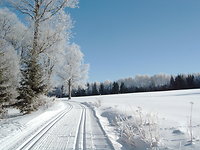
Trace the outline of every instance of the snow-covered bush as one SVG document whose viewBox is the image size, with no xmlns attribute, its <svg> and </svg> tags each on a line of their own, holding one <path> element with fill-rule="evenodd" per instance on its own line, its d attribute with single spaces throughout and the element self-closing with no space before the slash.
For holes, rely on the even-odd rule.
<svg viewBox="0 0 200 150">
<path fill-rule="evenodd" d="M 33 104 L 33 108 L 36 110 L 41 107 L 43 107 L 45 109 L 51 106 L 55 101 L 54 102 L 55 98 L 53 97 L 48 97 L 44 95 L 40 95 L 37 99 L 34 100 Z"/>
<path fill-rule="evenodd" d="M 30 111 L 37 111 L 39 109 L 46 109 L 54 104 L 55 100 L 55 98 L 53 97 L 48 97 L 44 95 L 39 95 L 39 96 L 34 98 L 31 104 L 24 106 L 22 107 L 24 108 L 20 108 L 20 105 L 19 108 L 21 111 L 21 112 L 27 114 L 32 112 Z"/>
<path fill-rule="evenodd" d="M 97 98 L 95 102 L 94 101 L 94 106 L 98 108 L 102 106 L 102 102 L 100 98 Z"/>
<path fill-rule="evenodd" d="M 92 108 L 98 108 L 102 106 L 102 100 L 100 98 L 96 98 L 96 101 L 87 103 L 86 105 Z"/>
<path fill-rule="evenodd" d="M 188 125 L 188 132 L 190 140 L 188 141 L 189 143 L 187 144 L 193 144 L 194 140 L 193 129 L 193 122 L 192 118 L 193 108 L 194 103 L 192 102 L 190 102 L 191 108 L 190 109 L 190 113 Z"/>
<path fill-rule="evenodd" d="M 0 119 L 6 118 L 8 114 L 8 110 L 2 108 L 2 105 L 0 103 Z"/>
<path fill-rule="evenodd" d="M 133 115 L 129 116 L 125 115 L 119 115 L 116 117 L 118 129 L 119 131 L 121 140 L 125 142 L 129 145 L 132 146 L 136 146 L 139 140 L 145 143 L 146 143 L 147 147 L 152 148 L 158 147 L 160 142 L 159 129 L 156 115 L 149 113 L 151 114 L 147 114 L 143 113 L 141 108 L 139 107 L 138 106 L 138 110 L 135 111 Z"/>
</svg>

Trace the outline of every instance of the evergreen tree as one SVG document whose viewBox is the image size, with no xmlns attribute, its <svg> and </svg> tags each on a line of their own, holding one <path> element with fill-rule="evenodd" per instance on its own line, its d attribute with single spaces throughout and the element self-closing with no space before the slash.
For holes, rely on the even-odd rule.
<svg viewBox="0 0 200 150">
<path fill-rule="evenodd" d="M 178 75 L 177 77 L 176 75 L 175 82 L 175 89 L 185 89 L 186 87 L 186 81 L 183 75 Z"/>
<path fill-rule="evenodd" d="M 9 86 L 7 83 L 9 80 L 7 76 L 5 76 L 5 72 L 7 71 L 6 67 L 7 68 L 5 65 L 6 62 L 2 61 L 0 61 L 1 62 L 0 65 L 0 113 L 1 115 L 2 104 L 7 101 L 9 100 L 9 91 L 6 90 L 10 87 Z M 0 57 L 1 59 L 4 55 L 4 53 L 0 51 Z"/>
<path fill-rule="evenodd" d="M 31 60 L 26 61 L 25 59 L 23 64 L 24 68 L 22 70 L 21 68 L 22 78 L 20 84 L 19 90 L 20 96 L 18 97 L 20 100 L 19 105 L 18 105 L 21 111 L 21 112 L 28 113 L 29 113 L 34 110 L 37 109 L 35 105 L 38 105 L 36 102 L 34 106 L 34 100 L 36 100 L 40 94 L 44 94 L 45 89 L 46 85 L 43 82 L 43 77 L 41 65 L 37 63 L 36 59 L 35 58 L 34 60 L 32 56 Z"/>
<path fill-rule="evenodd" d="M 175 89 L 175 81 L 173 76 L 171 76 L 170 81 L 170 89 Z"/>
<path fill-rule="evenodd" d="M 86 91 L 86 95 L 89 95 L 87 96 L 91 95 L 90 84 L 88 82 L 87 84 L 86 87 L 87 85 Z"/>
<path fill-rule="evenodd" d="M 92 95 L 99 95 L 99 92 L 98 92 L 96 83 L 96 81 L 92 87 Z"/>
<path fill-rule="evenodd" d="M 119 94 L 119 85 L 116 81 L 115 83 L 114 81 L 112 89 L 112 94 Z"/>
<path fill-rule="evenodd" d="M 194 75 L 188 75 L 186 79 L 187 84 L 187 88 L 194 88 L 195 86 L 194 79 Z"/>
<path fill-rule="evenodd" d="M 127 91 L 127 90 L 124 83 L 122 82 L 120 86 L 120 93 L 126 93 Z"/>
<path fill-rule="evenodd" d="M 86 96 L 86 90 L 81 88 L 80 89 L 80 96 Z"/>
<path fill-rule="evenodd" d="M 99 93 L 102 95 L 106 94 L 105 93 L 105 91 L 103 83 L 100 84 Z"/>
</svg>

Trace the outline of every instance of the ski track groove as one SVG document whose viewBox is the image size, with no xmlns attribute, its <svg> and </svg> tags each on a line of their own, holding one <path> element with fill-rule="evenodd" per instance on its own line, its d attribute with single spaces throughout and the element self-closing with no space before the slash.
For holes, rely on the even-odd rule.
<svg viewBox="0 0 200 150">
<path fill-rule="evenodd" d="M 83 149 L 86 149 L 86 121 L 87 117 L 86 112 L 86 107 L 85 110 L 84 117 L 85 115 L 84 122 L 84 126 L 83 137 L 84 135 L 83 142 Z M 83 105 L 83 107 L 84 107 L 84 106 Z"/>
<path fill-rule="evenodd" d="M 80 103 L 74 102 L 66 102 L 69 106 L 67 109 L 61 112 L 54 117 L 48 122 L 42 126 L 39 130 L 22 143 L 16 150 L 27 150 L 31 149 L 38 150 L 96 150 L 112 150 L 114 149 L 110 141 L 102 127 L 95 113 L 95 111 Z"/>
<path fill-rule="evenodd" d="M 80 150 L 85 149 L 86 149 L 86 135 L 85 135 L 86 133 L 85 128 L 86 130 L 85 124 L 86 126 L 86 110 L 85 106 L 84 106 L 80 104 L 81 108 L 82 108 L 81 117 L 79 121 L 78 128 L 77 128 L 75 144 L 74 149 L 77 150 L 82 149 Z M 81 133 L 82 131 L 82 135 Z"/>
<path fill-rule="evenodd" d="M 68 105 L 69 103 L 70 107 L 68 110 L 65 110 L 61 112 L 52 119 L 47 123 L 37 132 L 27 140 L 15 150 L 20 150 L 24 149 L 26 150 L 31 149 L 44 134 L 49 131 L 49 128 L 50 130 L 53 126 L 54 125 L 63 117 L 72 110 L 73 106 L 73 104 L 72 106 L 69 102 Z"/>
</svg>

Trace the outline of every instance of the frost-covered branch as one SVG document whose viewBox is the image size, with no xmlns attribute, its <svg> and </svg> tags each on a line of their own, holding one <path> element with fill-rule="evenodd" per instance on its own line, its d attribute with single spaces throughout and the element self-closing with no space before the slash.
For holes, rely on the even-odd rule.
<svg viewBox="0 0 200 150">
<path fill-rule="evenodd" d="M 42 22 L 48 20 L 56 14 L 61 10 L 65 8 L 66 7 L 74 8 L 77 7 L 78 3 L 78 0 L 9 0 L 9 1 L 12 5 L 14 7 L 19 11 L 24 14 L 25 14 L 31 17 L 31 19 L 36 20 L 37 20 L 40 22 Z"/>
</svg>

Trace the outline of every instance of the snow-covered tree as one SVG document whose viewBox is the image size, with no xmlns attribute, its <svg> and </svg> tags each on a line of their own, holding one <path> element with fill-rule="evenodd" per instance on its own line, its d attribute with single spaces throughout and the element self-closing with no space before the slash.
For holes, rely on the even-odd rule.
<svg viewBox="0 0 200 150">
<path fill-rule="evenodd" d="M 44 91 L 48 92 L 51 89 L 52 85 L 51 79 L 55 73 L 55 68 L 54 70 L 55 64 L 59 62 L 60 57 L 65 49 L 66 42 L 67 43 L 68 43 L 71 36 L 72 21 L 70 15 L 65 13 L 62 9 L 61 11 L 54 16 L 50 19 L 45 22 L 43 22 L 40 31 L 42 34 L 39 38 L 39 46 L 42 53 L 39 55 L 42 68 L 43 68 L 43 79 L 45 86 L 46 84 L 46 90 Z"/>
<path fill-rule="evenodd" d="M 79 46 L 75 44 L 72 44 L 68 46 L 64 54 L 63 54 L 61 62 L 58 68 L 58 74 L 64 84 L 64 85 L 68 92 L 69 98 L 70 100 L 71 98 L 71 94 L 72 88 L 75 89 L 76 89 L 79 87 L 85 87 L 86 81 L 87 78 L 89 65 L 88 64 L 84 64 L 83 59 L 84 56 L 82 52 L 81 51 Z"/>
<path fill-rule="evenodd" d="M 18 96 L 17 87 L 18 87 L 19 79 L 19 59 L 14 48 L 7 42 L 3 39 L 0 39 L 0 114 L 1 112 L 3 103 L 4 104 L 9 104 L 14 103 L 15 98 Z"/>
<path fill-rule="evenodd" d="M 25 45 L 26 41 L 25 35 L 28 35 L 26 31 L 26 27 L 19 20 L 15 14 L 7 9 L 8 8 L 1 8 L 0 11 L 0 101 L 1 105 L 7 104 L 16 103 L 16 97 L 18 96 L 18 92 L 17 89 L 19 85 L 20 75 L 20 68 L 19 61 L 20 57 L 19 56 L 22 52 Z"/>
<path fill-rule="evenodd" d="M 171 76 L 164 74 L 158 74 L 151 77 L 152 86 L 153 85 L 156 87 L 167 85 L 169 85 L 170 81 L 170 78 Z"/>
<path fill-rule="evenodd" d="M 124 83 L 126 87 L 130 88 L 133 87 L 141 88 L 142 86 L 142 88 L 157 87 L 165 85 L 168 85 L 170 81 L 170 76 L 165 74 L 158 74 L 153 76 L 143 75 L 137 75 L 133 78 L 131 77 L 118 80 L 119 83 Z"/>
<path fill-rule="evenodd" d="M 17 51 L 18 55 L 21 55 L 23 50 L 27 47 L 27 43 L 29 38 L 27 38 L 29 35 L 27 31 L 27 29 L 22 22 L 20 22 L 16 15 L 7 8 L 1 8 L 0 11 L 0 38 L 5 40 L 14 47 L 15 50 Z"/>
<path fill-rule="evenodd" d="M 21 98 L 24 101 L 22 107 L 24 104 L 25 111 L 32 110 L 31 102 L 41 94 L 45 94 L 49 88 L 49 80 L 50 80 L 54 64 L 52 57 L 55 56 L 55 52 L 62 44 L 58 43 L 64 38 L 66 39 L 70 37 L 66 37 L 63 33 L 61 37 L 61 35 L 64 31 L 63 27 L 68 28 L 71 24 L 71 22 L 66 23 L 66 20 L 69 21 L 68 16 L 63 13 L 65 8 L 68 7 L 72 8 L 77 7 L 78 0 L 9 0 L 10 3 L 19 11 L 23 14 L 27 15 L 29 20 L 28 25 L 29 23 L 30 29 L 30 43 L 29 48 L 26 52 L 22 60 L 23 64 L 22 72 L 23 77 L 22 78 L 20 90 Z M 63 17 L 66 25 L 60 24 L 60 20 L 63 24 Z M 54 51 L 54 54 L 52 55 L 52 51 Z"/>
<path fill-rule="evenodd" d="M 78 0 L 9 0 L 10 3 L 19 11 L 23 14 L 28 15 L 30 20 L 30 23 L 32 27 L 32 42 L 31 53 L 32 57 L 36 57 L 41 53 L 43 53 L 46 48 L 41 47 L 40 43 L 40 39 L 39 39 L 43 34 L 41 33 L 41 29 L 45 22 L 49 20 L 53 17 L 58 13 L 64 9 L 64 8 L 69 7 L 73 8 L 77 6 L 78 2 Z M 53 23 L 57 23 L 59 22 L 55 22 Z"/>
</svg>

